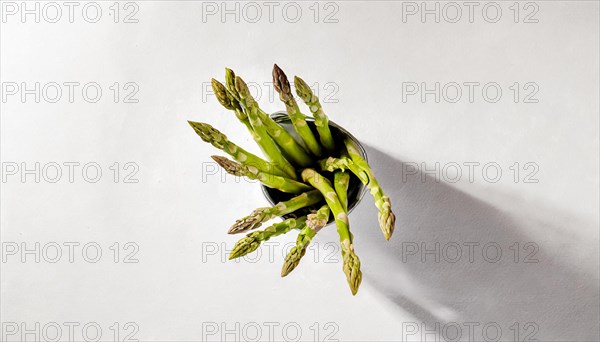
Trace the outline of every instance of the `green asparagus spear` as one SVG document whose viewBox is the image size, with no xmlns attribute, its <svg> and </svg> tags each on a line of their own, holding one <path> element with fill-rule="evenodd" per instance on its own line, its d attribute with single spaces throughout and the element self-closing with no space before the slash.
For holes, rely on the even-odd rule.
<svg viewBox="0 0 600 342">
<path fill-rule="evenodd" d="M 258 115 L 258 106 L 251 94 L 245 82 L 238 76 L 235 77 L 235 89 L 240 102 L 243 107 L 253 129 L 253 135 L 255 140 L 259 145 L 265 154 L 273 162 L 288 175 L 291 179 L 297 179 L 295 169 L 292 165 L 283 155 L 276 144 L 270 136 Z"/>
<path fill-rule="evenodd" d="M 212 78 L 211 84 L 216 97 L 221 104 L 227 109 L 234 111 L 235 114 L 239 121 L 243 123 L 248 129 L 252 134 L 252 130 L 253 131 L 247 116 L 243 111 L 239 102 L 226 88 L 223 84 L 216 80 Z"/>
<path fill-rule="evenodd" d="M 391 209 L 391 201 L 389 197 L 385 195 L 373 173 L 368 163 L 364 160 L 359 152 L 358 148 L 352 140 L 346 138 L 345 145 L 352 162 L 356 165 L 367 175 L 368 182 L 364 184 L 368 187 L 375 200 L 375 204 L 379 210 L 378 217 L 379 224 L 383 234 L 386 239 L 389 240 L 394 232 L 395 224 L 395 215 Z"/>
<path fill-rule="evenodd" d="M 287 176 L 284 172 L 278 169 L 275 164 L 270 163 L 259 157 L 247 151 L 228 140 L 225 134 L 222 133 L 210 125 L 205 123 L 187 121 L 194 130 L 202 139 L 202 140 L 211 144 L 215 147 L 227 153 L 235 160 L 248 166 L 252 166 L 262 172 L 279 176 Z"/>
<path fill-rule="evenodd" d="M 296 219 L 294 218 L 287 219 L 282 222 L 274 224 L 260 231 L 251 232 L 237 242 L 232 251 L 229 257 L 230 260 L 236 258 L 246 255 L 254 251 L 259 247 L 261 243 L 267 241 L 271 238 L 286 233 L 294 228 L 298 229 L 302 229 L 305 225 L 307 218 L 308 217 L 304 216 Z"/>
<path fill-rule="evenodd" d="M 274 88 L 278 91 L 280 99 L 284 102 L 289 116 L 297 132 L 303 140 L 311 152 L 316 156 L 321 156 L 322 150 L 310 128 L 306 123 L 305 116 L 301 113 L 297 104 L 291 92 L 290 82 L 284 72 L 275 64 L 274 66 L 273 73 Z"/>
<path fill-rule="evenodd" d="M 317 96 L 316 97 L 307 83 L 299 77 L 295 76 L 294 83 L 297 94 L 309 108 L 315 119 L 315 125 L 319 134 L 320 142 L 328 151 L 333 152 L 335 149 L 335 145 L 329 126 L 329 121 L 327 116 L 324 112 Z"/>
<path fill-rule="evenodd" d="M 324 205 L 315 213 L 307 215 L 307 224 L 299 233 L 296 241 L 296 245 L 290 250 L 286 257 L 282 268 L 281 275 L 283 278 L 287 275 L 299 264 L 300 260 L 304 255 L 309 244 L 318 231 L 326 225 L 328 221 L 330 211 L 328 205 Z"/>
<path fill-rule="evenodd" d="M 233 162 L 233 161 L 221 156 L 212 156 L 213 159 L 227 172 L 235 176 L 246 177 L 252 180 L 258 180 L 263 184 L 268 187 L 280 190 L 280 191 L 288 193 L 301 193 L 312 189 L 310 186 L 291 179 L 263 172 L 256 167 Z"/>
<path fill-rule="evenodd" d="M 339 199 L 342 204 L 345 211 L 348 212 L 348 204 L 347 191 L 349 184 L 350 178 L 350 174 L 344 171 L 339 170 L 334 173 L 334 188 Z"/>
<path fill-rule="evenodd" d="M 256 209 L 249 215 L 237 220 L 231 227 L 228 232 L 230 234 L 234 234 L 239 233 L 257 228 L 264 222 L 276 217 L 292 213 L 297 210 L 306 207 L 316 204 L 323 200 L 321 193 L 317 190 L 313 190 L 297 196 L 287 201 L 277 203 L 277 204 L 272 207 L 264 207 Z"/>
<path fill-rule="evenodd" d="M 353 237 L 350 231 L 348 217 L 339 199 L 329 181 L 314 170 L 309 168 L 302 171 L 301 177 L 304 181 L 309 183 L 322 193 L 333 215 L 335 220 L 340 241 L 343 261 L 343 269 L 352 293 L 354 296 L 357 292 L 362 278 L 362 274 L 360 270 L 360 261 L 354 250 L 352 241 Z"/>
</svg>

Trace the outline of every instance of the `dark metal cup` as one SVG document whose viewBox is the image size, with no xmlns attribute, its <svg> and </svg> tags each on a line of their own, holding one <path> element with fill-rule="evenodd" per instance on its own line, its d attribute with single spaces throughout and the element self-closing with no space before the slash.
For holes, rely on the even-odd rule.
<svg viewBox="0 0 600 342">
<path fill-rule="evenodd" d="M 344 141 L 347 137 L 354 142 L 358 148 L 359 152 L 364 159 L 368 160 L 365 149 L 355 137 L 342 127 L 329 120 L 329 125 L 336 147 L 340 147 L 344 146 Z M 367 188 L 362 183 L 354 174 L 350 173 L 351 176 L 348 188 L 348 212 L 351 212 L 358 204 L 366 192 Z M 273 205 L 279 202 L 288 200 L 296 195 L 286 193 L 261 185 L 263 193 L 267 200 Z M 271 118 L 296 138 L 298 137 L 289 117 L 286 112 L 277 112 L 271 115 Z M 283 216 L 284 219 L 304 216 L 326 203 L 322 203 L 306 208 L 301 209 L 289 214 Z M 318 136 L 313 118 L 306 118 L 307 123 L 315 135 Z M 333 182 L 333 173 L 325 171 L 320 172 L 323 176 Z M 314 169 L 318 170 L 318 166 L 315 159 Z M 331 156 L 339 157 L 339 153 L 335 153 Z M 333 218 L 331 214 L 329 223 L 333 222 Z M 322 157 L 325 158 L 329 157 L 329 154 Z"/>
</svg>

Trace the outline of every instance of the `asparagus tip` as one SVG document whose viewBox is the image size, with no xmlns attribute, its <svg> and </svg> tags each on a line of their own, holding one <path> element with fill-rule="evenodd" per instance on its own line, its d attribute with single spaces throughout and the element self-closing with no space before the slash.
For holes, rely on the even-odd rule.
<svg viewBox="0 0 600 342">
<path fill-rule="evenodd" d="M 240 164 L 234 162 L 225 157 L 221 156 L 214 155 L 210 157 L 218 164 L 228 173 L 235 176 L 243 176 L 244 174 L 243 169 Z"/>
<path fill-rule="evenodd" d="M 395 225 L 395 214 L 391 212 L 390 212 L 388 216 L 386 221 L 384 235 L 388 242 L 391 238 L 394 231 Z"/>
<path fill-rule="evenodd" d="M 274 88 L 280 93 L 280 97 L 283 96 L 282 100 L 287 101 L 290 90 L 289 80 L 281 68 L 276 64 L 274 64 L 272 75 L 273 77 Z"/>
<path fill-rule="evenodd" d="M 225 82 L 227 89 L 228 89 L 232 92 L 235 92 L 235 86 L 234 84 L 236 75 L 235 74 L 233 70 L 228 68 L 225 68 Z"/>
<path fill-rule="evenodd" d="M 288 256 L 285 261 L 281 271 L 281 277 L 285 277 L 293 271 L 298 264 L 299 260 L 295 261 L 293 260 L 289 260 L 289 256 Z"/>
<path fill-rule="evenodd" d="M 188 120 L 189 121 L 187 121 L 190 126 L 197 132 L 198 132 L 198 131 L 201 127 L 202 124 L 201 123 Z"/>
<path fill-rule="evenodd" d="M 290 273 L 298 266 L 301 259 L 305 254 L 306 250 L 306 245 L 297 245 L 292 248 L 286 257 L 281 271 L 281 276 L 284 277 Z"/>
<path fill-rule="evenodd" d="M 360 269 L 360 260 L 353 250 L 353 246 L 349 243 L 342 247 L 343 263 L 343 270 L 346 275 L 347 281 L 349 285 L 351 291 L 354 296 L 357 293 L 362 279 L 362 273 Z"/>
<path fill-rule="evenodd" d="M 270 214 L 269 216 L 270 207 L 256 208 L 251 214 L 241 219 L 236 220 L 236 222 L 232 225 L 228 231 L 228 234 L 235 234 L 250 230 L 256 229 L 265 221 L 271 218 Z"/>
<path fill-rule="evenodd" d="M 230 229 L 226 232 L 229 234 L 237 234 L 245 231 L 248 230 L 245 226 L 242 221 L 238 220 L 229 228 Z"/>
<path fill-rule="evenodd" d="M 248 96 L 249 90 L 247 85 L 244 80 L 240 77 L 236 76 L 234 81 L 234 85 L 237 92 L 242 99 L 246 99 Z"/>
<path fill-rule="evenodd" d="M 385 238 L 389 241 L 394 231 L 395 227 L 395 222 L 396 218 L 394 214 L 391 209 L 391 199 L 387 196 L 383 196 L 382 200 L 382 204 L 383 210 L 379 214 L 379 219 L 380 227 Z"/>
</svg>

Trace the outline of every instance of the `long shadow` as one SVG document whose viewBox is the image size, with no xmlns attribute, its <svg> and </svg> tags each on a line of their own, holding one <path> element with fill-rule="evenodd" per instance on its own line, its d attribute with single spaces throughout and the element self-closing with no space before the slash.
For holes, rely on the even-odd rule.
<svg viewBox="0 0 600 342">
<path fill-rule="evenodd" d="M 523 225 L 509 215 L 449 185 L 419 173 L 403 178 L 402 173 L 404 163 L 374 148 L 367 146 L 369 160 L 380 182 L 390 197 L 397 217 L 396 231 L 391 241 L 385 242 L 377 226 L 377 211 L 368 195 L 350 217 L 356 240 L 356 248 L 363 261 L 364 279 L 401 310 L 410 313 L 415 319 L 410 329 L 417 327 L 416 339 L 426 329 L 437 330 L 442 340 L 455 338 L 457 330 L 454 322 L 460 326 L 461 340 L 476 340 L 493 339 L 499 327 L 502 340 L 576 341 L 594 341 L 598 339 L 598 321 L 599 317 L 597 276 L 586 274 L 539 244 L 523 233 Z M 399 320 L 399 333 L 406 333 Z M 502 254 L 499 261 L 496 253 L 499 249 Z M 469 329 L 469 322 L 473 323 L 473 333 Z"/>
</svg>

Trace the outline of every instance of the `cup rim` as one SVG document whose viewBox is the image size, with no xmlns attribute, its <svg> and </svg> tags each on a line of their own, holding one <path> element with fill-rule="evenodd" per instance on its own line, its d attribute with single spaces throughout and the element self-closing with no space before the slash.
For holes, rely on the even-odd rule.
<svg viewBox="0 0 600 342">
<path fill-rule="evenodd" d="M 345 136 L 352 140 L 358 148 L 359 152 L 364 159 L 368 162 L 368 157 L 366 151 L 364 147 L 357 138 L 344 128 L 333 121 L 329 120 L 328 122 L 329 126 L 336 128 L 338 130 Z M 348 214 L 350 214 L 358 205 L 368 190 L 364 184 L 360 183 L 360 185 L 362 188 L 358 193 L 355 201 L 351 203 L 348 203 Z M 291 121 L 287 112 L 283 111 L 277 111 L 269 116 L 276 122 L 280 122 L 283 120 L 287 120 Z M 262 192 L 264 196 L 271 205 L 276 205 L 277 203 L 270 195 L 268 192 L 268 187 L 262 184 L 260 184 Z M 310 117 L 306 117 L 305 120 L 311 122 L 315 122 L 314 118 Z M 332 224 L 334 221 L 330 221 L 326 226 Z M 286 217 L 281 217 L 284 219 Z"/>
</svg>

